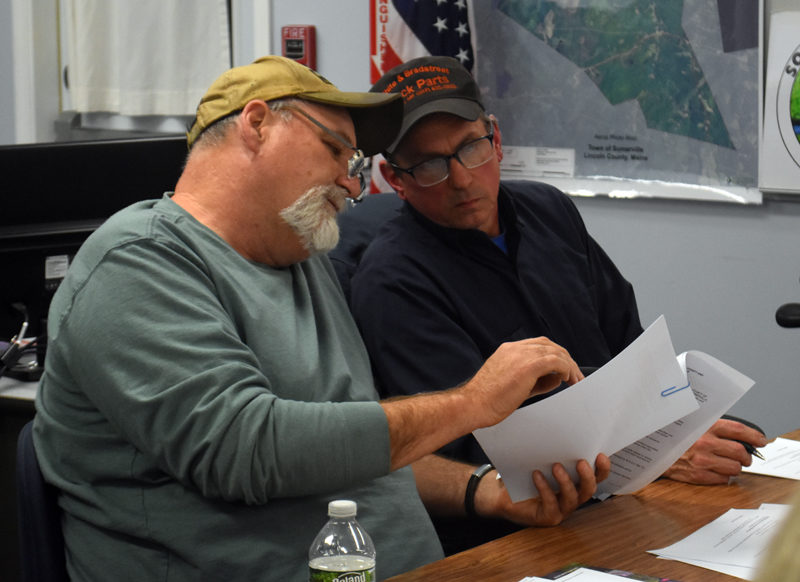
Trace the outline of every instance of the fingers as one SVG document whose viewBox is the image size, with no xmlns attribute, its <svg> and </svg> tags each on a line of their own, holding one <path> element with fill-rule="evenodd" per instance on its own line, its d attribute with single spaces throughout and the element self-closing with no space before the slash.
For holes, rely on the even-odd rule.
<svg viewBox="0 0 800 582">
<path fill-rule="evenodd" d="M 531 358 L 529 365 L 536 378 L 530 395 L 545 393 L 559 386 L 563 381 L 571 385 L 579 381 L 584 377 L 578 365 L 564 348 L 544 337 L 540 337 L 521 341 L 516 343 L 531 350 Z"/>
<path fill-rule="evenodd" d="M 750 466 L 752 462 L 752 456 L 748 447 L 760 448 L 767 444 L 767 437 L 758 430 L 735 420 L 719 419 L 692 447 L 700 452 L 699 461 L 704 462 L 708 465 L 708 469 L 717 471 L 725 478 L 739 474 L 743 466 Z M 702 458 L 704 453 L 709 459 Z"/>
<path fill-rule="evenodd" d="M 739 473 L 740 469 L 734 472 L 728 472 L 724 467 L 718 467 L 714 470 L 698 468 L 686 459 L 682 457 L 667 470 L 664 475 L 669 478 L 678 481 L 700 485 L 712 485 L 728 483 L 730 477 Z"/>
<path fill-rule="evenodd" d="M 737 421 L 725 419 L 720 419 L 714 423 L 708 432 L 722 439 L 747 442 L 755 447 L 764 447 L 767 443 L 767 439 L 765 435 L 756 429 L 747 426 Z"/>
<path fill-rule="evenodd" d="M 562 381 L 575 382 L 582 378 L 580 369 L 565 349 L 546 338 L 540 337 L 502 344 L 478 371 L 468 384 L 475 395 L 474 402 L 485 420 L 477 426 L 488 426 L 501 420 L 516 409 L 524 400 L 532 395 L 547 392 L 557 387 Z"/>
<path fill-rule="evenodd" d="M 596 458 L 595 463 L 595 477 L 597 484 L 607 479 L 610 474 L 611 468 L 611 463 L 610 458 L 601 452 Z"/>
<path fill-rule="evenodd" d="M 581 497 L 586 494 L 586 490 L 590 487 L 590 491 L 586 499 L 591 495 L 595 488 L 594 477 L 590 468 L 588 472 L 591 484 L 584 488 L 585 482 L 586 469 L 588 466 L 584 460 L 578 463 L 577 468 L 580 479 L 579 485 L 580 489 L 577 489 L 566 469 L 560 463 L 556 463 L 553 467 L 552 473 L 559 486 L 558 498 L 561 511 L 564 515 L 568 514 L 575 510 L 582 502 Z"/>
<path fill-rule="evenodd" d="M 555 373 L 551 373 L 538 378 L 529 394 L 529 396 L 544 394 L 553 390 L 559 386 L 566 380 L 563 380 L 561 376 Z"/>
<path fill-rule="evenodd" d="M 532 472 L 532 481 L 538 493 L 537 497 L 513 504 L 503 488 L 507 502 L 501 513 L 505 518 L 522 525 L 533 526 L 551 526 L 559 524 L 593 495 L 596 490 L 597 479 L 596 474 L 605 479 L 610 469 L 610 462 L 604 454 L 598 457 L 600 467 L 594 470 L 586 461 L 578 462 L 577 469 L 580 484 L 574 483 L 563 465 L 557 463 L 551 468 L 554 485 L 538 470 Z"/>
<path fill-rule="evenodd" d="M 591 466 L 583 459 L 577 465 L 579 483 L 577 487 L 563 465 L 559 463 L 554 464 L 552 470 L 552 476 L 557 485 L 557 494 L 553 489 L 540 471 L 534 471 L 532 476 L 534 484 L 539 494 L 540 508 L 539 506 L 540 523 L 554 525 L 559 523 L 593 495 L 596 490 L 597 482 Z"/>
<path fill-rule="evenodd" d="M 578 501 L 579 505 L 589 500 L 596 491 L 598 483 L 608 477 L 610 473 L 610 461 L 607 456 L 601 453 L 597 457 L 594 470 L 586 460 L 580 460 L 576 466 L 579 478 Z"/>
<path fill-rule="evenodd" d="M 751 462 L 751 457 L 744 445 L 746 435 L 735 427 L 720 427 L 715 424 L 712 428 L 700 437 L 690 448 L 688 452 L 694 454 L 690 457 L 692 464 L 701 469 L 718 470 L 728 476 L 738 474 L 742 465 L 748 466 Z M 732 422 L 743 429 L 753 430 L 733 421 L 722 420 L 717 423 L 728 423 Z M 755 440 L 760 443 L 766 441 L 761 434 L 755 431 L 760 437 Z M 741 437 L 735 440 L 731 439 L 734 435 Z M 722 434 L 731 435 L 730 437 L 723 437 Z"/>
<path fill-rule="evenodd" d="M 564 514 L 561 509 L 558 497 L 549 484 L 542 473 L 538 470 L 533 472 L 532 479 L 535 486 L 539 494 L 536 521 L 537 525 L 545 526 L 550 525 L 557 525 L 563 520 Z"/>
<path fill-rule="evenodd" d="M 708 485 L 727 483 L 729 478 L 740 474 L 742 467 L 750 464 L 751 458 L 741 443 L 725 438 L 720 438 L 710 430 L 702 436 L 665 472 L 665 476 L 680 481 L 697 484 Z"/>
</svg>

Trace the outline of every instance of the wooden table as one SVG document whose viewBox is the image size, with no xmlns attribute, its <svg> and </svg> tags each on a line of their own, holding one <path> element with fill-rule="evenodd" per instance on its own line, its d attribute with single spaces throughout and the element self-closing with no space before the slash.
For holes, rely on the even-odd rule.
<svg viewBox="0 0 800 582">
<path fill-rule="evenodd" d="M 736 581 L 741 579 L 681 562 L 660 559 L 646 551 L 664 547 L 682 539 L 726 512 L 729 508 L 746 509 L 756 508 L 763 503 L 786 503 L 800 486 L 799 481 L 743 473 L 728 485 L 708 486 L 689 485 L 665 479 L 654 482 L 636 494 L 619 496 L 580 509 L 559 526 L 548 528 L 529 528 L 392 578 L 391 582 L 446 581 L 517 582 L 526 576 L 542 576 L 575 562 L 597 567 L 612 568 L 688 582 Z M 800 429 L 782 436 L 800 441 Z"/>
</svg>

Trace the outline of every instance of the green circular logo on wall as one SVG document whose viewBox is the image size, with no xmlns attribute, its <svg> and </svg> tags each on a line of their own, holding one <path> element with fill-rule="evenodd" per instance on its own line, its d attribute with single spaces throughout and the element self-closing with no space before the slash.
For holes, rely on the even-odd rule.
<svg viewBox="0 0 800 582">
<path fill-rule="evenodd" d="M 796 164 L 800 167 L 800 73 L 800 45 L 793 52 L 786 63 L 778 85 L 776 108 L 777 121 L 781 137 L 785 147 Z"/>
</svg>

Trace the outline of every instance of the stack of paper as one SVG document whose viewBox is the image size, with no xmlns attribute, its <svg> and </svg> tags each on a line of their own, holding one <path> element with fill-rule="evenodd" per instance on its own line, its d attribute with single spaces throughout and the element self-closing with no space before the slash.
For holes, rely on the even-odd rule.
<svg viewBox="0 0 800 582">
<path fill-rule="evenodd" d="M 657 478 L 753 385 L 754 381 L 705 353 L 692 351 L 676 356 L 664 317 L 661 316 L 620 354 L 582 381 L 539 402 L 521 408 L 497 425 L 474 431 L 474 435 L 502 477 L 512 501 L 521 501 L 539 495 L 531 479 L 532 470 L 540 470 L 554 489 L 558 487 L 551 475 L 552 464 L 560 462 L 577 483 L 575 464 L 582 458 L 593 464 L 598 453 L 602 452 L 610 456 L 612 467 L 610 477 L 599 485 L 596 496 L 602 499 L 614 494 L 633 493 Z"/>
<path fill-rule="evenodd" d="M 652 577 L 619 570 L 606 571 L 585 567 L 577 567 L 569 570 L 565 573 L 561 571 L 551 574 L 546 578 L 534 577 L 526 577 L 519 582 L 551 582 L 556 579 L 559 582 L 567 581 L 574 582 L 620 582 L 624 579 L 629 581 L 634 580 L 649 582 L 670 582 L 669 579 Z"/>
<path fill-rule="evenodd" d="M 731 509 L 715 520 L 678 542 L 667 547 L 649 552 L 662 558 L 680 561 L 748 580 L 752 580 L 761 557 L 789 509 L 789 505 L 764 504 L 757 510 Z"/>
<path fill-rule="evenodd" d="M 625 578 L 619 576 L 585 568 L 580 568 L 558 579 L 559 581 L 588 582 L 619 582 Z M 526 577 L 519 582 L 553 582 L 550 579 L 535 577 Z"/>
</svg>

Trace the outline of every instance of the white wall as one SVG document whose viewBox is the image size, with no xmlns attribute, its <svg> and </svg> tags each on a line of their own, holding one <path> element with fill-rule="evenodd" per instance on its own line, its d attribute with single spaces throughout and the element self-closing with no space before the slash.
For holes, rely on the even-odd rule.
<svg viewBox="0 0 800 582">
<path fill-rule="evenodd" d="M 0 0 L 0 79 L 13 79 L 13 53 L 11 44 L 12 34 L 12 20 L 10 0 Z M 14 121 L 14 87 L 12 83 L 2 82 L 0 86 L 0 144 L 10 143 L 14 141 L 15 126 Z"/>
<path fill-rule="evenodd" d="M 0 34 L 0 53 L 11 59 L 0 62 L 4 91 L 0 93 L 0 102 L 5 108 L 6 90 L 12 94 L 12 100 L 7 109 L 13 116 L 8 126 L 0 123 L 0 144 L 51 141 L 55 138 L 55 121 L 58 116 L 60 107 L 60 74 L 58 58 L 58 33 L 55 2 L 19 0 L 0 0 L 0 31 L 7 27 L 8 34 Z"/>
<path fill-rule="evenodd" d="M 273 6 L 272 26 L 273 54 L 280 54 L 280 31 L 282 26 L 310 24 L 316 26 L 317 48 L 317 70 L 343 90 L 368 90 L 370 86 L 369 74 L 369 3 L 365 0 L 339 0 L 328 2 L 323 2 L 312 0 L 272 0 Z"/>
<path fill-rule="evenodd" d="M 722 203 L 684 202 L 665 200 L 622 200 L 577 198 L 576 202 L 590 231 L 635 286 L 643 324 L 648 326 L 660 313 L 666 316 L 675 348 L 679 352 L 694 349 L 709 353 L 754 379 L 757 383 L 730 412 L 752 419 L 773 436 L 800 427 L 800 329 L 786 329 L 778 326 L 774 318 L 776 308 L 783 303 L 800 301 L 800 201 L 783 201 L 767 198 L 762 206 L 742 206 Z"/>
</svg>

